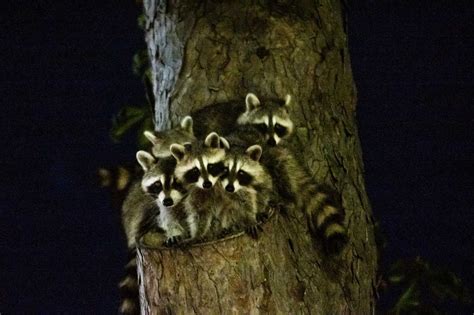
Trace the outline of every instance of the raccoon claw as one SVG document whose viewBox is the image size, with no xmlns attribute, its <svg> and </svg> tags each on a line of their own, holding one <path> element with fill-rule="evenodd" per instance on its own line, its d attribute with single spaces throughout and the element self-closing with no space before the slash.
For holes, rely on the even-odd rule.
<svg viewBox="0 0 474 315">
<path fill-rule="evenodd" d="M 276 208 L 281 215 L 286 216 L 287 216 L 289 212 L 289 208 L 286 204 L 280 203 L 278 203 L 275 208 Z"/>
<path fill-rule="evenodd" d="M 267 221 L 269 217 L 268 213 L 264 212 L 260 212 L 262 213 L 257 213 L 256 217 L 258 222 L 262 223 L 263 222 Z"/>
<path fill-rule="evenodd" d="M 263 232 L 263 230 L 260 226 L 256 225 L 253 225 L 246 228 L 246 233 L 250 235 L 253 238 L 258 240 L 259 232 Z"/>
<path fill-rule="evenodd" d="M 223 228 L 221 232 L 219 233 L 219 237 L 224 237 L 231 233 L 231 228 Z"/>
<path fill-rule="evenodd" d="M 182 237 L 178 235 L 179 236 L 173 236 L 168 238 L 164 243 L 164 244 L 166 247 L 170 247 L 174 246 L 180 242 L 182 238 Z"/>
<path fill-rule="evenodd" d="M 270 200 L 268 203 L 268 206 L 271 208 L 278 208 L 279 203 L 278 202 L 274 200 Z"/>
</svg>

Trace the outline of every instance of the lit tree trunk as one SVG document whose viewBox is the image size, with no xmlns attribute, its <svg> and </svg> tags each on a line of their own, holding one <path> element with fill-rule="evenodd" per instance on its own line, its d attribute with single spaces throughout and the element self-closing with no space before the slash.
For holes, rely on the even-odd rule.
<svg viewBox="0 0 474 315">
<path fill-rule="evenodd" d="M 346 35 L 343 28 L 340 3 L 336 0 L 308 1 L 181 1 L 145 0 L 146 36 L 153 73 L 157 129 L 166 129 L 186 114 L 210 104 L 243 98 L 250 91 L 262 98 L 291 94 L 296 103 L 291 112 L 297 127 L 293 145 L 317 182 L 330 184 L 341 193 L 351 242 L 338 258 L 326 257 L 308 231 L 306 219 L 301 211 L 284 216 L 277 214 L 265 224 L 259 240 L 255 241 L 246 235 L 200 247 L 167 250 L 138 248 L 138 257 L 142 313 L 150 314 L 369 314 L 374 312 L 374 283 L 376 268 L 376 253 L 370 207 L 364 187 L 362 158 L 355 118 L 356 93 L 352 76 Z"/>
</svg>

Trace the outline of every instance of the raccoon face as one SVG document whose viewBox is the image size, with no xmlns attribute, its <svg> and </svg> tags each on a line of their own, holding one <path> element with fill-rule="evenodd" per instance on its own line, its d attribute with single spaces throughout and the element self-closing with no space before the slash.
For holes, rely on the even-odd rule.
<svg viewBox="0 0 474 315">
<path fill-rule="evenodd" d="M 162 158 L 171 156 L 171 152 L 169 150 L 171 143 L 181 143 L 189 142 L 194 140 L 193 127 L 193 121 L 191 116 L 185 116 L 181 121 L 179 126 L 175 128 L 169 130 L 157 132 L 145 131 L 144 134 L 147 139 L 152 143 L 152 153 L 155 157 Z"/>
<path fill-rule="evenodd" d="M 213 187 L 221 174 L 225 171 L 224 161 L 225 157 L 225 144 L 217 133 L 213 132 L 207 136 L 202 147 L 194 148 L 192 144 L 184 144 L 186 145 L 175 144 L 171 145 L 170 150 L 177 162 L 176 172 L 177 176 L 184 184 L 196 187 L 202 189 L 209 189 Z"/>
<path fill-rule="evenodd" d="M 159 204 L 169 208 L 179 203 L 184 196 L 186 192 L 184 188 L 176 178 L 174 174 L 176 163 L 175 159 L 171 157 L 156 160 L 152 155 L 145 151 L 139 151 L 137 154 L 137 159 L 145 172 L 141 184 L 143 191 L 156 199 Z"/>
<path fill-rule="evenodd" d="M 291 135 L 294 129 L 294 125 L 290 117 L 288 110 L 291 103 L 291 95 L 286 95 L 284 103 L 280 103 L 273 101 L 269 101 L 262 105 L 260 101 L 254 94 L 250 93 L 246 96 L 246 111 L 238 119 L 238 124 L 248 124 L 253 125 L 264 135 L 268 145 L 275 146 L 279 144 L 282 139 L 285 139 Z"/>
<path fill-rule="evenodd" d="M 258 181 L 257 179 L 264 170 L 259 162 L 262 152 L 262 148 L 258 145 L 254 145 L 246 149 L 245 153 L 241 155 L 232 155 L 225 159 L 225 171 L 220 177 L 222 185 L 228 193 L 233 193 L 243 189 L 250 189 Z"/>
</svg>

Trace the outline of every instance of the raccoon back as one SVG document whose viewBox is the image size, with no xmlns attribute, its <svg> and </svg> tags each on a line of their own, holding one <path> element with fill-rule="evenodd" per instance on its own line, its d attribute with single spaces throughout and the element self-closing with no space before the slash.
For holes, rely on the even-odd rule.
<svg viewBox="0 0 474 315">
<path fill-rule="evenodd" d="M 233 130 L 237 120 L 240 115 L 245 112 L 245 104 L 243 100 L 241 101 L 234 101 L 210 105 L 191 113 L 194 123 L 194 132 L 197 138 L 203 138 L 209 133 L 214 131 L 221 135 L 227 135 Z"/>
</svg>

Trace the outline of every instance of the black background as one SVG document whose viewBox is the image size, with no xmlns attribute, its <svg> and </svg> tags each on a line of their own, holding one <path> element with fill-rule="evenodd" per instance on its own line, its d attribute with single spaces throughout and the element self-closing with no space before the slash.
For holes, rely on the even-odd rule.
<svg viewBox="0 0 474 315">
<path fill-rule="evenodd" d="M 111 208 L 108 196 L 94 184 L 97 167 L 114 165 L 132 159 L 134 152 L 131 138 L 119 145 L 111 143 L 108 134 L 111 116 L 124 104 L 139 104 L 144 102 L 143 86 L 131 71 L 132 54 L 144 47 L 143 34 L 135 21 L 141 9 L 132 1 L 33 1 L 1 8 L 0 55 L 2 61 L 0 83 L 2 137 L 0 227 L 0 312 L 7 314 L 24 312 L 115 313 L 118 303 L 117 285 L 126 259 L 125 240 L 122 234 L 118 210 Z M 383 260 L 383 268 L 397 259 L 420 256 L 437 265 L 455 272 L 473 289 L 474 244 L 473 239 L 473 109 L 473 29 L 474 12 L 472 5 L 452 2 L 366 1 L 351 5 L 349 12 L 349 38 L 353 71 L 358 89 L 358 107 L 357 114 L 365 164 L 367 188 L 376 219 L 380 221 L 388 241 Z M 453 309 L 453 313 L 473 311 L 465 308 Z"/>
</svg>

